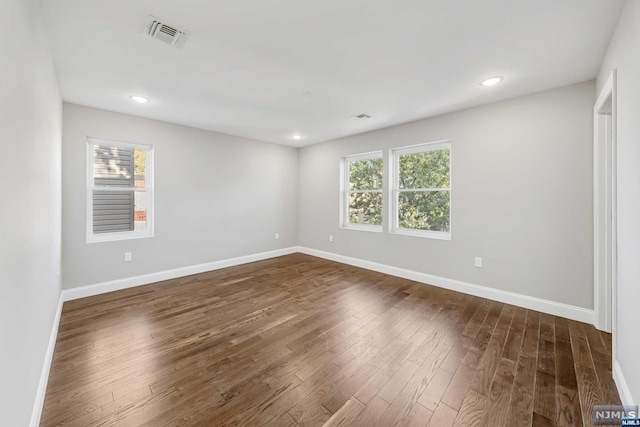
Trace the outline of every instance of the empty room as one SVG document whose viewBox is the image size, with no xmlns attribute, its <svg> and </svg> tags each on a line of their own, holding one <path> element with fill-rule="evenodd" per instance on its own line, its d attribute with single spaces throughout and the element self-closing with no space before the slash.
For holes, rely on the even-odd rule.
<svg viewBox="0 0 640 427">
<path fill-rule="evenodd" d="M 640 0 L 358 0 L 310 2 L 303 0 L 1 0 L 0 5 L 0 148 L 0 426 L 466 426 L 640 426 L 640 339 L 640 261 Z"/>
</svg>

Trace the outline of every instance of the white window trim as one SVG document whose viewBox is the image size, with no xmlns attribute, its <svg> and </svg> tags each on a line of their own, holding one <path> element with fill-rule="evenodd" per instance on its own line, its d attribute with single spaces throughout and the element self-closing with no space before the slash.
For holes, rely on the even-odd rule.
<svg viewBox="0 0 640 427">
<path fill-rule="evenodd" d="M 438 141 L 397 148 L 391 150 L 392 163 L 391 178 L 391 207 L 389 227 L 389 232 L 393 234 L 403 235 L 427 238 L 443 240 L 451 240 L 452 230 L 452 223 L 451 219 L 452 205 L 451 189 L 453 180 L 452 167 L 452 152 L 450 140 Z M 441 232 L 429 230 L 421 230 L 402 228 L 398 226 L 398 203 L 399 193 L 406 191 L 449 191 L 450 195 L 449 226 L 449 232 Z M 442 150 L 445 149 L 449 150 L 449 169 L 450 183 L 449 188 L 437 188 L 421 189 L 401 190 L 399 187 L 399 160 L 401 155 L 431 151 Z"/>
<path fill-rule="evenodd" d="M 350 191 L 348 187 L 349 181 L 349 162 L 371 159 L 375 159 L 379 158 L 384 160 L 383 151 L 375 151 L 361 154 L 346 156 L 341 159 L 340 188 L 340 227 L 345 229 L 374 232 L 382 232 L 382 225 L 378 226 L 369 224 L 357 224 L 349 222 L 349 202 L 348 197 Z M 384 199 L 384 176 L 382 182 L 382 188 L 379 190 L 364 190 L 360 192 L 380 193 Z M 384 205 L 383 212 L 384 214 Z"/>
<path fill-rule="evenodd" d="M 141 144 L 104 139 L 100 138 L 88 137 L 87 150 L 86 157 L 87 161 L 86 180 L 86 243 L 94 243 L 154 237 L 154 176 L 153 167 L 154 163 L 153 158 L 154 153 L 152 145 Z M 93 146 L 102 144 L 127 148 L 135 148 L 147 150 L 145 161 L 145 187 L 147 195 L 147 223 L 146 230 L 137 231 L 115 232 L 100 234 L 93 234 L 93 198 L 94 182 L 93 178 L 94 172 Z M 109 188 L 100 190 L 110 191 Z"/>
</svg>

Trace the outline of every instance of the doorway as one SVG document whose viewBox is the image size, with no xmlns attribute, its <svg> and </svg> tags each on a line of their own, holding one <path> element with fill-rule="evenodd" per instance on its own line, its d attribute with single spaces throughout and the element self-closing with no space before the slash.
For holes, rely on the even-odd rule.
<svg viewBox="0 0 640 427">
<path fill-rule="evenodd" d="M 613 348 L 615 361 L 617 318 L 617 225 L 616 216 L 617 208 L 616 185 L 617 169 L 616 146 L 616 124 L 617 120 L 616 101 L 616 70 L 613 70 L 602 89 L 594 106 L 594 290 L 594 307 L 596 328 L 613 334 Z"/>
</svg>

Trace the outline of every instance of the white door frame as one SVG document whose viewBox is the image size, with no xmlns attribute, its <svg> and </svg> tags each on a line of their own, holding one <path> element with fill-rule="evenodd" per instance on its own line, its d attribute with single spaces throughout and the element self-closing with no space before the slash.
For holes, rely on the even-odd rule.
<svg viewBox="0 0 640 427">
<path fill-rule="evenodd" d="M 594 124 L 594 301 L 595 325 L 598 329 L 613 333 L 613 352 L 615 361 L 617 321 L 617 185 L 617 131 L 616 127 L 617 117 L 616 70 L 614 69 L 604 85 L 594 106 L 593 112 Z"/>
</svg>

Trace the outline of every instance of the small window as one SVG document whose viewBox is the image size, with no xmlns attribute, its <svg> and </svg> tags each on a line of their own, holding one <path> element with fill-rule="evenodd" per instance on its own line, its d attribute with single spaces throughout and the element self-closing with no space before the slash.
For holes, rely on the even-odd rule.
<svg viewBox="0 0 640 427">
<path fill-rule="evenodd" d="M 94 139 L 90 138 L 88 142 L 87 211 L 87 243 L 146 237 L 151 237 L 153 233 L 153 152 L 151 146 Z"/>
<path fill-rule="evenodd" d="M 342 165 L 343 172 L 342 185 L 341 218 L 341 227 L 352 228 L 374 231 L 382 231 L 383 193 L 383 164 L 382 151 L 343 158 Z"/>
<path fill-rule="evenodd" d="M 450 142 L 437 142 L 393 150 L 392 226 L 391 231 L 395 233 L 445 239 L 450 239 L 451 235 L 450 205 L 451 197 L 451 147 Z"/>
</svg>

